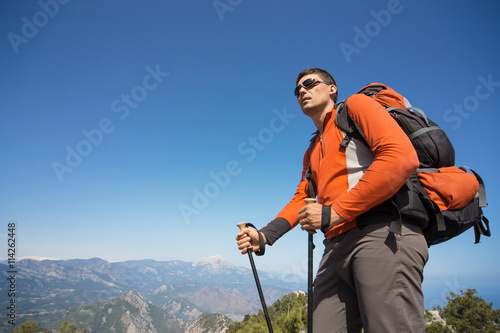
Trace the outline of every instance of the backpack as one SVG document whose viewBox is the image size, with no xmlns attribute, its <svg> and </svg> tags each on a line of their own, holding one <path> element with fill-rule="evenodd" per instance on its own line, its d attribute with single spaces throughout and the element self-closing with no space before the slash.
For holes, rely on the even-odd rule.
<svg viewBox="0 0 500 333">
<path fill-rule="evenodd" d="M 401 216 L 409 217 L 418 221 L 429 247 L 447 241 L 473 227 L 475 235 L 475 243 L 479 242 L 481 235 L 490 236 L 489 220 L 483 215 L 482 208 L 487 206 L 484 182 L 476 172 L 466 167 L 455 167 L 455 152 L 452 144 L 444 131 L 434 122 L 428 118 L 422 110 L 411 106 L 408 100 L 387 86 L 379 83 L 372 83 L 361 89 L 357 94 L 364 94 L 372 98 L 383 106 L 408 136 L 416 151 L 419 161 L 419 167 L 398 192 L 391 199 L 371 210 L 390 209 L 395 207 L 399 216 L 399 220 L 392 224 L 389 230 L 397 233 L 401 231 Z M 344 133 L 344 138 L 340 146 L 345 149 L 354 136 L 366 143 L 358 127 L 349 115 L 346 104 L 347 99 L 335 105 L 336 113 L 335 118 L 336 124 Z M 309 190 L 311 196 L 315 196 L 312 176 L 309 162 L 304 179 L 309 180 Z M 309 150 L 310 155 L 315 140 L 313 136 Z M 364 214 L 374 213 L 370 211 Z"/>
</svg>

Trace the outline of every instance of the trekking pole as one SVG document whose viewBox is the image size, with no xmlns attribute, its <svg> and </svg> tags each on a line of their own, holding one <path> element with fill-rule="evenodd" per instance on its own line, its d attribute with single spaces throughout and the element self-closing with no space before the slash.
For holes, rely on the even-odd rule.
<svg viewBox="0 0 500 333">
<path fill-rule="evenodd" d="M 265 317 L 269 332 L 273 333 L 273 331 L 269 315 L 260 283 L 255 265 L 252 254 L 252 246 L 249 246 L 247 250 L 251 266 L 256 284 L 258 292 L 262 306 Z M 246 222 L 241 222 L 236 225 L 238 226 L 240 230 L 243 230 L 246 226 Z"/>
<path fill-rule="evenodd" d="M 314 249 L 313 236 L 317 232 L 313 230 L 308 232 L 308 290 L 308 333 L 313 333 L 313 251 Z M 316 199 L 312 198 L 307 198 L 303 200 L 305 201 L 306 205 L 316 203 Z"/>
</svg>

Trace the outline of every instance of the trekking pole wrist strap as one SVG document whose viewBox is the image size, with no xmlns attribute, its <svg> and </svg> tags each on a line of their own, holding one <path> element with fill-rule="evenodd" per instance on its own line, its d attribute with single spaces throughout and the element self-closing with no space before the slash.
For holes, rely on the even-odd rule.
<svg viewBox="0 0 500 333">
<path fill-rule="evenodd" d="M 254 253 L 258 256 L 263 256 L 265 252 L 265 248 L 266 244 L 263 237 L 261 232 L 257 230 L 259 237 L 259 250 Z"/>
<path fill-rule="evenodd" d="M 327 205 L 322 205 L 321 224 L 321 230 L 324 234 L 326 232 L 326 228 L 327 230 L 330 226 L 331 220 L 331 206 Z"/>
<path fill-rule="evenodd" d="M 254 228 L 257 232 L 259 236 L 259 250 L 254 252 L 256 254 L 254 255 L 260 256 L 264 255 L 265 251 L 265 246 L 266 244 L 263 237 L 261 232 L 252 224 L 247 222 L 246 227 L 249 227 Z"/>
</svg>

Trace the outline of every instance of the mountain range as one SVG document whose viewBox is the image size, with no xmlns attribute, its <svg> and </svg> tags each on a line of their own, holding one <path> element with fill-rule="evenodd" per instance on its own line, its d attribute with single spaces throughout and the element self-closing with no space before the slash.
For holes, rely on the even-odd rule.
<svg viewBox="0 0 500 333">
<path fill-rule="evenodd" d="M 63 318 L 45 325 L 50 328 L 58 328 L 65 321 L 76 324 L 78 328 L 86 328 L 88 333 L 97 332 L 158 333 L 166 332 L 171 333 L 223 333 L 232 321 L 225 315 L 216 313 L 214 314 L 203 313 L 194 322 L 190 324 L 174 317 L 148 301 L 143 295 L 136 291 L 132 291 L 112 300 L 88 304 L 71 313 Z"/>
<path fill-rule="evenodd" d="M 26 259 L 16 262 L 16 323 L 23 323 L 31 317 L 41 326 L 55 329 L 63 319 L 94 328 L 93 332 L 188 332 L 187 327 L 203 327 L 208 322 L 226 323 L 231 320 L 241 320 L 244 315 L 259 312 L 260 304 L 251 269 L 235 266 L 218 255 L 193 262 L 173 261 L 138 260 L 119 262 L 109 262 L 98 258 L 63 260 L 40 260 Z M 289 293 L 300 288 L 296 284 L 285 281 L 270 273 L 258 271 L 266 300 L 269 304 Z M 0 263 L 0 272 L 4 281 L 8 278 L 8 266 Z M 0 284 L 0 293 L 2 297 L 7 294 L 6 284 Z M 198 329 L 192 332 L 209 332 Z M 143 331 L 146 326 L 152 329 Z M 161 325 L 170 325 L 168 329 Z"/>
</svg>

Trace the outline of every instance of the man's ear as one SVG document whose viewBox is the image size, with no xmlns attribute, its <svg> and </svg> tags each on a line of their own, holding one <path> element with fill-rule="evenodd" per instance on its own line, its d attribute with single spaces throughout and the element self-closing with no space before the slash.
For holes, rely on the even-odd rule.
<svg viewBox="0 0 500 333">
<path fill-rule="evenodd" d="M 335 85 L 331 85 L 330 87 L 330 91 L 329 93 L 331 98 L 335 103 L 336 97 L 335 97 L 337 94 L 337 87 Z"/>
</svg>

